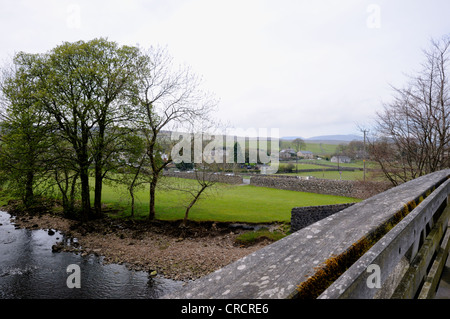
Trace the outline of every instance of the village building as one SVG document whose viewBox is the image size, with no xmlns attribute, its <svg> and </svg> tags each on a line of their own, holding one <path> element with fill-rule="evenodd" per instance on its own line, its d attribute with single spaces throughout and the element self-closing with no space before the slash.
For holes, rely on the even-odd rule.
<svg viewBox="0 0 450 319">
<path fill-rule="evenodd" d="M 286 160 L 296 156 L 296 151 L 292 149 L 288 148 L 290 149 L 284 149 L 280 151 L 280 156 L 279 154 L 280 159 L 284 159 Z"/>
<path fill-rule="evenodd" d="M 314 154 L 310 151 L 299 151 L 297 154 L 297 156 L 303 158 L 308 159 L 312 159 L 314 158 Z"/>
<path fill-rule="evenodd" d="M 333 156 L 330 161 L 334 163 L 351 163 L 351 158 L 347 156 Z"/>
</svg>

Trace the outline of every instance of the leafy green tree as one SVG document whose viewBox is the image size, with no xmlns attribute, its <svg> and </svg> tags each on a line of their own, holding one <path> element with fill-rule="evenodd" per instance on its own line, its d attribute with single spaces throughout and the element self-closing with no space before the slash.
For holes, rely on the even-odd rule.
<svg viewBox="0 0 450 319">
<path fill-rule="evenodd" d="M 52 128 L 48 114 L 44 112 L 37 96 L 39 89 L 39 84 L 30 67 L 37 56 L 23 53 L 19 53 L 15 56 L 12 67 L 4 70 L 1 82 L 2 104 L 1 143 L 0 162 L 4 184 L 7 189 L 14 194 L 21 197 L 26 208 L 34 204 L 37 186 L 44 181 L 46 173 L 53 160 L 47 156 Z"/>
<path fill-rule="evenodd" d="M 306 145 L 303 139 L 299 138 L 297 138 L 292 141 L 292 145 L 296 152 L 299 152 L 301 149 L 306 147 Z"/>
<path fill-rule="evenodd" d="M 93 164 L 95 181 L 94 196 L 94 206 L 96 215 L 101 215 L 101 198 L 102 182 L 105 175 L 104 168 L 111 155 L 119 123 L 126 123 L 130 121 L 131 106 L 125 101 L 125 91 L 129 90 L 133 83 L 133 63 L 138 54 L 138 49 L 126 46 L 120 47 L 115 43 L 102 39 L 95 39 L 88 42 L 81 41 L 73 43 L 65 43 L 51 50 L 42 61 L 43 71 L 40 75 L 45 86 L 42 96 L 42 100 L 46 110 L 54 119 L 58 125 L 62 138 L 72 146 L 75 157 L 77 170 L 81 184 L 81 196 L 82 220 L 85 221 L 93 217 L 90 201 L 89 169 Z"/>
<path fill-rule="evenodd" d="M 18 54 L 14 61 L 15 70 L 2 80 L 3 115 L 1 152 L 0 159 L 3 171 L 7 173 L 9 187 L 15 185 L 27 206 L 32 204 L 37 188 L 36 184 L 52 177 L 55 188 L 61 192 L 64 210 L 73 213 L 76 195 L 81 196 L 80 213 L 81 220 L 85 221 L 101 215 L 101 198 L 103 181 L 110 172 L 117 172 L 124 160 L 128 160 L 127 167 L 129 176 L 134 176 L 130 182 L 130 194 L 133 198 L 133 189 L 140 183 L 141 173 L 150 185 L 150 205 L 149 218 L 153 219 L 155 215 L 155 189 L 164 169 L 172 160 L 165 155 L 170 153 L 171 141 L 163 138 L 165 131 L 172 130 L 178 125 L 192 125 L 198 120 L 206 120 L 215 103 L 209 96 L 199 90 L 199 79 L 186 68 L 174 69 L 170 58 L 164 50 L 151 50 L 144 52 L 135 47 L 122 46 L 104 39 L 95 39 L 90 41 L 66 42 L 43 54 Z M 90 178 L 93 174 L 95 182 L 94 189 L 94 210 L 91 209 L 90 190 Z M 144 153 L 140 144 L 139 137 L 144 146 Z"/>
<path fill-rule="evenodd" d="M 76 199 L 79 194 L 78 188 L 79 172 L 77 168 L 75 155 L 70 146 L 64 139 L 62 139 L 59 130 L 52 133 L 53 140 L 49 149 L 49 156 L 55 159 L 49 172 L 52 177 L 57 188 L 60 192 L 61 196 L 64 215 L 67 217 L 75 219 L 79 217 L 78 215 L 79 211 L 75 206 Z"/>
</svg>

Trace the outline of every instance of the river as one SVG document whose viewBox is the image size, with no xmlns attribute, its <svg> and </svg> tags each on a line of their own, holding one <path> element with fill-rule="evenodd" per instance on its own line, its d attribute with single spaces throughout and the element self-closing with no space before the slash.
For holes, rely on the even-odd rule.
<svg viewBox="0 0 450 319">
<path fill-rule="evenodd" d="M 35 230 L 19 229 L 14 226 L 14 219 L 7 213 L 0 210 L 0 299 L 94 299 L 154 299 L 173 291 L 181 286 L 182 282 L 174 281 L 157 276 L 153 278 L 149 277 L 148 272 L 128 270 L 125 265 L 113 264 L 102 264 L 102 257 L 93 255 L 83 256 L 74 253 L 64 252 L 53 253 L 51 247 L 56 243 L 65 239 L 60 232 L 50 232 L 43 230 Z M 69 288 L 68 282 L 75 282 L 72 277 L 79 274 L 80 289 L 76 287 Z M 79 273 L 73 271 L 67 272 L 68 265 L 79 265 Z"/>
</svg>

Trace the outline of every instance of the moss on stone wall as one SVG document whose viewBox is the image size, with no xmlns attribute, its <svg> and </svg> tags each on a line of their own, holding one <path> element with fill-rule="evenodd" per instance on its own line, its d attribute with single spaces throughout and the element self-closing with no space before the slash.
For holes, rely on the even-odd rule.
<svg viewBox="0 0 450 319">
<path fill-rule="evenodd" d="M 362 238 L 357 242 L 353 244 L 342 254 L 333 256 L 328 259 L 319 266 L 315 268 L 315 273 L 297 287 L 298 293 L 297 298 L 302 299 L 315 299 L 324 291 L 352 265 L 372 247 L 377 242 L 394 227 L 415 208 L 428 196 L 435 190 L 435 186 L 431 190 L 427 190 L 424 194 L 407 203 L 386 222 L 379 227 L 371 234 Z"/>
</svg>

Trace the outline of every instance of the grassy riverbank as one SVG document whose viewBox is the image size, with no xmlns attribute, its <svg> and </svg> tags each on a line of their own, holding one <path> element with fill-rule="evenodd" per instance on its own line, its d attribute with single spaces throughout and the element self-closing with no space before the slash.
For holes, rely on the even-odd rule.
<svg viewBox="0 0 450 319">
<path fill-rule="evenodd" d="M 352 198 L 282 190 L 245 185 L 234 186 L 223 184 L 218 184 L 213 188 L 208 190 L 204 197 L 191 209 L 189 218 L 198 221 L 243 222 L 256 223 L 279 222 L 289 222 L 292 207 L 324 205 L 355 202 L 360 200 Z M 185 205 L 189 202 L 189 197 L 184 192 L 170 189 L 171 185 L 194 187 L 197 181 L 192 180 L 173 178 L 165 178 L 164 185 L 157 191 L 156 204 L 156 218 L 164 220 L 175 220 L 184 218 Z M 123 187 L 111 185 L 105 185 L 103 192 L 103 202 L 121 209 L 114 216 L 123 217 L 130 215 L 129 196 Z M 148 187 L 136 192 L 136 206 L 135 217 L 139 219 L 148 217 L 149 197 Z"/>
<path fill-rule="evenodd" d="M 190 211 L 189 219 L 195 221 L 266 223 L 279 222 L 286 223 L 290 221 L 291 211 L 293 207 L 327 205 L 361 201 L 359 199 L 344 197 L 292 191 L 244 185 L 217 184 L 206 191 Z M 162 180 L 156 196 L 156 219 L 165 220 L 178 220 L 183 219 L 186 206 L 191 199 L 187 193 L 178 189 L 198 187 L 196 180 L 167 177 Z M 130 197 L 125 186 L 117 183 L 104 183 L 102 201 L 109 208 L 108 213 L 111 217 L 118 218 L 129 217 L 131 212 Z M 135 198 L 135 219 L 147 219 L 149 210 L 149 191 L 148 185 L 136 191 Z M 3 193 L 0 201 L 0 205 L 6 205 L 10 197 Z M 92 202 L 94 198 L 93 192 L 91 198 Z"/>
<path fill-rule="evenodd" d="M 191 280 L 203 276 L 253 252 L 272 242 L 280 239 L 289 233 L 290 214 L 293 207 L 354 202 L 358 200 L 352 198 L 305 193 L 244 185 L 235 186 L 224 184 L 217 184 L 213 189 L 209 189 L 206 194 L 191 210 L 188 227 L 179 227 L 179 220 L 184 217 L 184 206 L 188 201 L 186 193 L 172 188 L 181 186 L 192 187 L 196 185 L 196 181 L 176 178 L 165 178 L 157 192 L 156 215 L 157 221 L 147 222 L 149 194 L 148 186 L 137 192 L 135 220 L 128 219 L 130 212 L 130 199 L 125 186 L 117 184 L 105 184 L 103 190 L 103 203 L 109 208 L 116 208 L 106 213 L 111 217 L 88 222 L 84 224 L 64 218 L 54 213 L 60 210 L 59 206 L 50 206 L 45 210 L 53 213 L 32 215 L 25 212 L 15 220 L 17 226 L 33 229 L 53 229 L 61 231 L 69 238 L 77 238 L 79 246 L 62 246 L 57 249 L 77 252 L 85 255 L 94 253 L 105 257 L 104 262 L 124 263 L 133 269 L 159 273 L 167 278 L 179 280 Z M 272 224 L 255 231 L 234 226 L 226 222 L 253 223 L 263 223 Z M 6 193 L 0 200 L 6 204 L 9 198 Z"/>
</svg>

